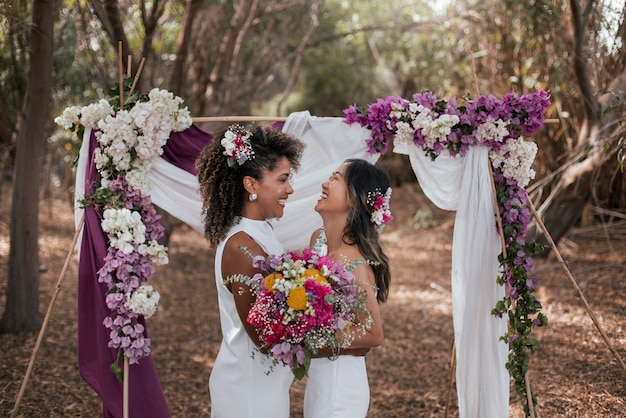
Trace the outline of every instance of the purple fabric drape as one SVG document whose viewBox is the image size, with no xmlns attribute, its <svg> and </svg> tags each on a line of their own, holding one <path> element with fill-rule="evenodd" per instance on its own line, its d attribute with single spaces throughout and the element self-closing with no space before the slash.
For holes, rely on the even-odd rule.
<svg viewBox="0 0 626 418">
<path fill-rule="evenodd" d="M 182 132 L 175 132 L 170 135 L 170 139 L 163 148 L 163 153 L 161 157 L 167 161 L 188 172 L 193 174 L 197 174 L 195 167 L 195 160 L 204 147 L 212 138 L 212 133 L 204 131 L 195 125 L 191 125 L 188 129 Z"/>
<path fill-rule="evenodd" d="M 98 282 L 97 272 L 103 265 L 108 246 L 107 237 L 101 228 L 101 214 L 91 208 L 86 208 L 84 213 L 85 219 L 81 247 L 78 277 L 78 365 L 80 375 L 96 392 L 102 400 L 102 418 L 118 418 L 123 416 L 123 385 L 109 369 L 117 355 L 117 350 L 108 347 L 109 332 L 102 323 L 110 313 L 105 303 L 105 295 L 108 289 L 107 284 Z M 171 416 L 152 356 L 147 356 L 129 367 L 129 415 L 134 418 L 158 418 Z M 197 156 L 202 149 L 211 139 L 211 135 L 192 125 L 188 130 L 178 133 L 173 133 L 164 149 L 163 158 L 183 169 L 195 174 L 194 164 Z M 93 160 L 93 153 L 97 145 L 93 132 L 90 139 L 90 155 L 85 174 L 85 196 L 94 192 L 94 181 L 100 177 Z"/>
</svg>

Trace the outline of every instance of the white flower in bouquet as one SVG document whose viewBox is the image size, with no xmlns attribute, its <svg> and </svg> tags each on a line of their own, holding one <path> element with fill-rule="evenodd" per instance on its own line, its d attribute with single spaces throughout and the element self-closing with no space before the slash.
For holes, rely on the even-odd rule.
<svg viewBox="0 0 626 418">
<path fill-rule="evenodd" d="M 397 103 L 393 102 L 395 103 L 391 103 L 391 110 L 389 114 L 389 117 L 401 120 L 407 117 L 407 112 L 403 105 L 401 103 Z"/>
<path fill-rule="evenodd" d="M 137 314 L 143 315 L 146 319 L 152 316 L 156 312 L 160 297 L 159 292 L 155 291 L 151 285 L 142 285 L 128 297 L 124 305 L 128 309 Z"/>
<path fill-rule="evenodd" d="M 101 99 L 96 103 L 86 106 L 81 109 L 81 116 L 80 123 L 87 128 L 95 129 L 98 125 L 99 121 L 104 120 L 107 116 L 115 114 L 115 112 L 113 108 L 106 99 Z"/>
<path fill-rule="evenodd" d="M 415 102 L 411 102 L 409 106 L 409 112 L 414 115 L 417 115 L 423 113 L 428 113 L 430 109 L 427 108 L 421 104 Z"/>
<path fill-rule="evenodd" d="M 138 140 L 136 145 L 137 157 L 142 160 L 150 160 L 159 155 L 163 152 L 162 148 L 166 143 L 172 130 L 171 121 L 169 115 L 161 113 L 158 108 L 156 108 L 152 102 L 147 102 L 143 103 L 138 103 L 130 112 L 136 127 L 139 133 L 137 136 Z"/>
<path fill-rule="evenodd" d="M 101 154 L 107 157 L 108 161 L 103 158 L 99 159 L 96 163 L 96 168 L 100 169 L 107 167 L 110 163 L 118 172 L 123 172 L 127 171 L 131 168 L 132 156 L 129 150 L 136 144 L 136 136 L 131 117 L 127 111 L 120 111 L 114 116 L 110 115 L 98 123 L 98 127 L 100 131 L 96 133 L 96 137 L 100 145 Z"/>
</svg>

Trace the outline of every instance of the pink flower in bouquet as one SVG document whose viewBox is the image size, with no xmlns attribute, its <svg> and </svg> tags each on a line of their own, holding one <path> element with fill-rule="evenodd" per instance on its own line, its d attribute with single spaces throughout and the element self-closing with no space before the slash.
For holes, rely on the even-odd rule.
<svg viewBox="0 0 626 418">
<path fill-rule="evenodd" d="M 225 282 L 242 281 L 248 284 L 256 293 L 256 300 L 249 312 L 247 320 L 257 331 L 264 348 L 273 359 L 274 364 L 282 363 L 290 367 L 295 377 L 299 380 L 306 375 L 310 364 L 311 356 L 317 353 L 320 348 L 329 347 L 334 351 L 347 347 L 359 332 L 366 332 L 372 324 L 371 316 L 366 307 L 366 293 L 355 282 L 355 277 L 351 270 L 360 263 L 349 265 L 335 262 L 327 256 L 322 256 L 307 248 L 300 253 L 290 252 L 279 256 L 271 255 L 267 257 L 253 256 L 253 265 L 263 271 L 250 278 L 243 276 L 227 277 Z M 336 335 L 341 330 L 341 339 Z"/>
</svg>

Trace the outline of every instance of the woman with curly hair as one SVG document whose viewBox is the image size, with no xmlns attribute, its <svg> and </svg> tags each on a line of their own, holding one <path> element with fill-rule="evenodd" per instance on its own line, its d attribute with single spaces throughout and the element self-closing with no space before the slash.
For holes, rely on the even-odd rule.
<svg viewBox="0 0 626 418">
<path fill-rule="evenodd" d="M 369 407 L 370 394 L 364 354 L 383 343 L 383 330 L 378 303 L 386 301 L 389 292 L 390 274 L 389 260 L 383 249 L 379 234 L 386 223 L 393 219 L 389 207 L 391 191 L 388 175 L 381 169 L 363 159 L 348 159 L 334 171 L 328 180 L 322 184 L 322 193 L 314 209 L 322 216 L 324 227 L 312 234 L 311 246 L 319 253 L 328 255 L 331 259 L 349 264 L 361 261 L 353 271 L 358 285 L 364 289 L 367 295 L 367 308 L 374 323 L 365 334 L 357 333 L 349 348 L 335 353 L 329 358 L 318 356 L 311 360 L 304 398 L 304 418 L 365 418 Z"/>
<path fill-rule="evenodd" d="M 258 335 L 246 319 L 255 297 L 248 285 L 236 281 L 225 285 L 222 279 L 236 275 L 252 276 L 259 271 L 253 267 L 251 258 L 239 247 L 245 247 L 254 255 L 280 254 L 284 251 L 268 220 L 282 217 L 286 200 L 293 191 L 290 181 L 292 171 L 299 168 L 304 144 L 285 133 L 269 128 L 257 127 L 250 131 L 238 125 L 233 125 L 216 135 L 200 154 L 196 163 L 203 205 L 203 219 L 206 237 L 212 245 L 217 245 L 215 257 L 215 272 L 222 336 L 222 342 L 209 379 L 212 417 L 238 418 L 255 417 L 290 417 L 289 391 L 293 376 L 289 367 L 276 366 L 268 373 L 272 361 L 266 355 L 255 350 L 260 344 Z"/>
</svg>

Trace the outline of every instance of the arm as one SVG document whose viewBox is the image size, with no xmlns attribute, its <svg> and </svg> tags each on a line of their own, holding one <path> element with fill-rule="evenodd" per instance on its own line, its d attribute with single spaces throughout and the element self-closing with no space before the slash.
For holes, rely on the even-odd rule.
<svg viewBox="0 0 626 418">
<path fill-rule="evenodd" d="M 339 350 L 339 353 L 332 353 L 331 349 L 327 347 L 319 350 L 317 355 L 313 357 L 331 357 L 335 354 L 344 355 L 364 356 L 374 347 L 380 346 L 384 340 L 382 324 L 378 302 L 376 296 L 374 283 L 375 283 L 373 271 L 369 265 L 361 265 L 354 269 L 354 272 L 357 282 L 367 294 L 367 308 L 371 315 L 373 322 L 372 327 L 364 334 L 357 335 L 354 340 L 348 348 Z"/>
<path fill-rule="evenodd" d="M 261 247 L 245 233 L 239 232 L 231 237 L 226 244 L 221 262 L 222 264 L 222 272 L 223 278 L 237 274 L 242 274 L 251 277 L 259 271 L 252 266 L 252 259 L 238 247 L 245 246 L 252 254 L 259 255 L 266 255 Z M 252 325 L 248 324 L 247 319 L 248 314 L 256 298 L 248 285 L 240 282 L 234 282 L 228 285 L 233 296 L 238 314 L 250 339 L 259 347 L 262 343 L 258 334 Z"/>
<path fill-rule="evenodd" d="M 367 308 L 371 315 L 373 323 L 370 329 L 364 334 L 360 334 L 356 336 L 350 347 L 351 349 L 379 347 L 384 341 L 384 337 L 382 323 L 379 306 L 376 296 L 375 280 L 373 271 L 369 265 L 361 265 L 352 270 L 358 283 L 367 295 Z"/>
</svg>

